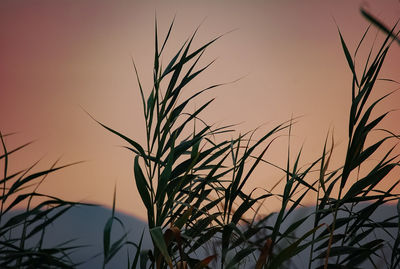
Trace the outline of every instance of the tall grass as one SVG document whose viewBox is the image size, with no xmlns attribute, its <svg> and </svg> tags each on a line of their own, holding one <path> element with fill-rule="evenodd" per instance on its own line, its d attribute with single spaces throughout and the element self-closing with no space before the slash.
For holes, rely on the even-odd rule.
<svg viewBox="0 0 400 269">
<path fill-rule="evenodd" d="M 399 195 L 392 192 L 399 182 L 398 177 L 388 189 L 379 189 L 379 183 L 388 181 L 388 176 L 399 163 L 398 156 L 393 154 L 394 147 L 385 152 L 383 145 L 397 137 L 387 130 L 377 142 L 367 143 L 372 131 L 377 128 L 389 112 L 374 117 L 375 107 L 391 94 L 385 95 L 375 101 L 370 99 L 389 48 L 396 36 L 395 27 L 387 32 L 387 36 L 376 53 L 371 49 L 360 74 L 354 60 L 368 30 L 364 34 L 355 52 L 351 54 L 339 30 L 340 42 L 352 75 L 351 88 L 351 106 L 349 111 L 348 144 L 343 166 L 330 168 L 334 142 L 327 138 L 320 157 L 309 165 L 300 167 L 301 149 L 292 161 L 289 138 L 287 162 L 286 167 L 277 167 L 285 174 L 283 193 L 267 192 L 256 196 L 254 191 L 246 192 L 244 187 L 260 163 L 268 163 L 265 158 L 270 146 L 278 136 L 286 132 L 291 135 L 293 120 L 281 123 L 257 138 L 255 130 L 227 140 L 227 133 L 234 137 L 235 126 L 215 127 L 202 120 L 201 114 L 215 99 L 208 100 L 193 112 L 189 112 L 188 106 L 201 95 L 221 85 L 217 84 L 199 90 L 185 99 L 183 93 L 191 81 L 199 77 L 212 63 L 199 67 L 199 61 L 208 47 L 221 37 L 217 37 L 197 48 L 191 48 L 197 29 L 180 48 L 165 66 L 160 62 L 174 25 L 173 21 L 164 39 L 160 40 L 156 21 L 155 28 L 153 86 L 149 92 L 144 90 L 135 64 L 135 69 L 142 102 L 145 125 L 146 143 L 142 145 L 125 135 L 99 122 L 102 126 L 128 143 L 127 149 L 134 153 L 134 179 L 142 201 L 147 210 L 147 221 L 154 248 L 142 251 L 140 243 L 135 245 L 137 251 L 130 268 L 230 268 L 286 268 L 294 256 L 300 254 L 307 259 L 308 268 L 350 268 L 365 267 L 378 268 L 378 262 L 383 262 L 387 268 L 397 268 L 400 261 L 399 214 L 383 220 L 376 220 L 371 216 L 387 202 L 398 201 Z M 317 196 L 314 210 L 296 221 L 291 217 L 309 193 Z M 281 201 L 281 207 L 278 212 L 265 216 L 258 215 L 258 206 L 277 196 Z M 365 165 L 377 152 L 384 153 L 379 162 L 372 167 Z M 375 236 L 379 230 L 393 237 L 386 241 Z M 390 257 L 384 257 L 380 251 L 384 248 L 390 248 Z"/>
<path fill-rule="evenodd" d="M 36 172 L 33 171 L 38 162 L 33 163 L 29 168 L 21 170 L 17 172 L 9 172 L 9 166 L 10 162 L 19 160 L 13 156 L 30 144 L 29 142 L 16 148 L 8 150 L 5 141 L 6 137 L 11 135 L 4 135 L 0 133 L 2 152 L 0 156 L 2 171 L 0 179 L 0 268 L 73 268 L 77 264 L 70 259 L 70 253 L 79 247 L 75 245 L 71 245 L 71 241 L 62 242 L 58 245 L 49 247 L 46 243 L 46 230 L 51 224 L 68 210 L 79 203 L 66 201 L 49 195 L 38 192 L 38 188 L 48 175 L 74 164 L 58 166 L 56 161 L 49 169 Z"/>
</svg>

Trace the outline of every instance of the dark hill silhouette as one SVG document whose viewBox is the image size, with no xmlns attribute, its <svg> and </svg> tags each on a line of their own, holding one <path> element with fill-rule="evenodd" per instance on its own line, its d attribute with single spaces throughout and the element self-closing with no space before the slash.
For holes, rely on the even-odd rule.
<svg viewBox="0 0 400 269">
<path fill-rule="evenodd" d="M 49 246 L 53 246 L 71 239 L 76 239 L 70 245 L 86 245 L 73 252 L 71 256 L 74 262 L 84 262 L 76 268 L 81 269 L 101 268 L 103 260 L 103 232 L 104 226 L 111 214 L 111 210 L 107 208 L 99 206 L 78 206 L 72 208 L 57 220 L 53 224 L 51 228 L 46 231 L 45 243 Z M 115 216 L 119 218 L 123 223 L 128 234 L 128 240 L 135 242 L 139 242 L 142 232 L 146 227 L 146 223 L 133 216 L 128 215 L 120 212 L 116 212 Z M 107 265 L 107 268 L 127 268 L 127 254 L 128 248 L 124 246 L 112 259 Z M 123 234 L 123 230 L 117 222 L 114 222 L 113 227 L 111 240 L 113 242 Z M 152 243 L 148 232 L 145 232 L 143 243 L 143 248 L 147 249 L 151 247 Z M 136 250 L 130 246 L 129 251 L 132 260 Z"/>
<path fill-rule="evenodd" d="M 104 226 L 111 214 L 111 210 L 100 206 L 78 206 L 72 208 L 57 220 L 53 224 L 50 228 L 46 230 L 45 245 L 51 247 L 74 238 L 75 240 L 71 245 L 86 245 L 86 247 L 80 248 L 70 255 L 75 262 L 84 262 L 76 268 L 83 269 L 101 268 L 103 257 L 103 232 Z M 129 232 L 128 236 L 128 240 L 137 243 L 139 242 L 142 232 L 146 227 L 146 223 L 133 216 L 116 212 L 116 216 L 124 223 L 125 229 Z M 136 251 L 132 246 L 128 250 L 125 246 L 119 252 L 108 264 L 106 268 L 127 268 L 127 255 L 129 250 L 131 262 Z M 392 205 L 386 205 L 380 207 L 375 213 L 372 218 L 376 221 L 381 221 L 397 214 L 396 206 Z M 292 260 L 290 268 L 306 268 L 308 265 L 308 251 L 306 250 Z M 306 215 L 312 212 L 313 208 L 307 207 L 295 210 L 282 229 L 286 228 L 297 219 Z M 144 237 L 142 250 L 151 248 L 152 244 L 149 234 L 146 229 Z M 113 228 L 112 241 L 122 234 L 121 226 L 116 222 Z M 296 235 L 298 236 L 310 229 L 312 221 L 308 220 L 302 229 L 297 230 Z M 387 240 L 391 240 L 389 235 L 384 233 L 379 232 L 375 236 Z M 387 246 L 383 250 L 387 255 L 390 250 Z M 395 229 L 391 229 L 395 233 Z"/>
</svg>

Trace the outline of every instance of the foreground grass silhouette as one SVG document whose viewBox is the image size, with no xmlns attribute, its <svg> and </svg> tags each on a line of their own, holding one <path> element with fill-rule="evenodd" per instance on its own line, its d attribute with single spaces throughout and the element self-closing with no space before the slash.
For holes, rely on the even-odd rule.
<svg viewBox="0 0 400 269">
<path fill-rule="evenodd" d="M 79 203 L 67 201 L 38 192 L 38 188 L 48 175 L 73 164 L 58 166 L 56 161 L 49 169 L 37 172 L 31 172 L 39 162 L 34 163 L 28 168 L 10 174 L 8 170 L 9 163 L 14 155 L 31 143 L 28 143 L 14 149 L 8 151 L 4 140 L 8 135 L 0 134 L 3 152 L 0 156 L 3 164 L 0 190 L 1 194 L 0 217 L 0 268 L 73 268 L 74 264 L 69 258 L 69 253 L 78 247 L 72 246 L 68 242 L 64 242 L 59 245 L 51 247 L 46 247 L 44 243 L 45 240 L 46 228 L 68 210 Z"/>
<path fill-rule="evenodd" d="M 370 216 L 387 202 L 397 201 L 399 196 L 392 192 L 399 180 L 387 189 L 378 189 L 378 183 L 386 180 L 389 173 L 398 165 L 398 158 L 392 154 L 394 147 L 387 151 L 382 159 L 373 167 L 363 166 L 363 174 L 359 174 L 361 166 L 377 152 L 383 152 L 382 145 L 397 136 L 387 130 L 376 143 L 366 144 L 372 130 L 376 129 L 388 113 L 373 117 L 374 108 L 391 93 L 376 100 L 369 100 L 389 48 L 396 37 L 395 28 L 391 29 L 375 56 L 372 49 L 364 65 L 362 74 L 357 74 L 354 60 L 368 30 L 365 33 L 352 57 L 340 32 L 341 45 L 353 76 L 347 151 L 343 166 L 336 168 L 329 167 L 335 140 L 329 143 L 327 138 L 319 158 L 306 167 L 299 167 L 301 151 L 297 153 L 294 163 L 291 163 L 290 140 L 286 167 L 279 167 L 286 175 L 283 193 L 272 193 L 268 191 L 259 196 L 244 192 L 244 186 L 260 162 L 268 162 L 263 158 L 276 137 L 286 130 L 290 136 L 293 119 L 278 125 L 256 140 L 254 130 L 229 141 L 220 134 L 232 133 L 235 126 L 213 127 L 199 117 L 213 100 L 206 102 L 192 113 L 187 112 L 187 106 L 200 95 L 220 85 L 213 85 L 198 91 L 189 97 L 179 101 L 186 86 L 212 64 L 197 68 L 199 61 L 206 49 L 220 37 L 214 39 L 191 52 L 191 45 L 197 31 L 186 41 L 163 69 L 161 58 L 173 26 L 173 21 L 165 38 L 160 45 L 156 22 L 155 35 L 155 51 L 153 75 L 153 88 L 147 94 L 143 89 L 135 66 L 141 96 L 146 127 L 147 144 L 142 145 L 99 122 L 105 128 L 129 143 L 128 149 L 134 153 L 134 178 L 142 200 L 147 210 L 147 220 L 154 247 L 150 250 L 141 252 L 141 244 L 136 245 L 138 250 L 131 266 L 135 268 L 140 263 L 140 268 L 203 268 L 208 266 L 224 268 L 250 267 L 261 268 L 283 268 L 291 258 L 300 253 L 308 256 L 308 268 L 345 268 L 354 268 L 368 264 L 373 267 L 383 261 L 388 268 L 396 268 L 399 263 L 399 215 L 375 222 Z M 315 210 L 293 223 L 287 223 L 295 209 L 300 206 L 304 197 L 311 193 L 317 196 Z M 281 201 L 281 209 L 276 213 L 257 219 L 257 206 L 276 195 Z M 395 237 L 387 241 L 373 236 L 379 229 Z M 210 249 L 211 244 L 214 252 L 202 257 L 198 257 L 199 249 Z M 391 249 L 390 258 L 382 257 L 379 252 L 384 246 Z M 304 225 L 310 218 L 314 224 L 305 230 Z M 103 249 L 109 250 L 108 240 Z"/>
<path fill-rule="evenodd" d="M 161 58 L 173 27 L 172 22 L 164 40 L 160 43 L 156 24 L 153 87 L 148 93 L 143 89 L 135 66 L 143 107 L 147 143 L 142 145 L 99 122 L 105 128 L 125 140 L 134 155 L 134 178 L 142 200 L 147 210 L 147 222 L 153 245 L 151 250 L 142 249 L 142 242 L 129 242 L 126 233 L 115 240 L 111 240 L 113 224 L 122 222 L 115 214 L 115 193 L 112 213 L 104 228 L 103 239 L 103 269 L 124 245 L 133 246 L 134 250 L 127 260 L 128 268 L 285 268 L 298 253 L 307 260 L 308 268 L 381 268 L 382 264 L 388 268 L 398 268 L 400 261 L 400 237 L 399 214 L 380 220 L 373 220 L 372 215 L 387 203 L 399 200 L 399 195 L 392 192 L 399 180 L 387 189 L 378 189 L 378 183 L 388 180 L 388 176 L 399 163 L 393 148 L 385 152 L 382 146 L 397 137 L 387 129 L 378 141 L 370 144 L 366 143 L 372 130 L 376 129 L 388 113 L 374 117 L 374 109 L 388 94 L 376 100 L 369 100 L 388 51 L 397 34 L 391 29 L 375 55 L 372 48 L 360 75 L 356 71 L 354 60 L 368 30 L 364 35 L 352 56 L 339 30 L 339 35 L 346 60 L 352 73 L 352 89 L 346 157 L 341 167 L 330 167 L 334 143 L 327 137 L 319 158 L 300 168 L 301 150 L 291 163 L 290 140 L 286 167 L 278 167 L 285 175 L 283 193 L 266 192 L 260 195 L 246 192 L 244 187 L 258 165 L 267 162 L 265 156 L 276 137 L 287 132 L 290 138 L 293 120 L 281 123 L 257 138 L 254 130 L 230 139 L 224 138 L 226 133 L 235 134 L 235 126 L 212 127 L 199 117 L 214 99 L 209 100 L 190 114 L 187 110 L 188 105 L 200 95 L 221 85 L 212 85 L 193 94 L 187 98 L 182 98 L 182 93 L 190 82 L 201 74 L 209 65 L 198 68 L 199 60 L 205 52 L 220 36 L 193 50 L 192 43 L 197 31 L 178 49 L 174 57 L 163 67 Z M 78 203 L 66 201 L 37 192 L 37 188 L 47 175 L 68 166 L 55 166 L 42 172 L 30 173 L 33 167 L 10 174 L 8 168 L 10 156 L 27 145 L 9 151 L 4 140 L 5 135 L 0 134 L 3 152 L 0 158 L 2 165 L 0 223 L 0 268 L 74 268 L 77 264 L 69 258 L 70 252 L 78 247 L 69 242 L 50 248 L 43 248 L 46 232 L 46 228 L 70 208 Z M 295 220 L 292 215 L 309 193 L 317 197 L 314 210 Z M 265 216 L 258 215 L 259 204 L 277 196 L 282 202 L 278 212 Z M 363 166 L 364 173 L 358 175 L 359 168 L 378 152 L 384 155 L 373 167 Z M 391 236 L 389 240 L 375 237 L 381 231 Z M 25 210 L 10 216 L 11 211 L 24 205 Z M 389 256 L 384 255 L 383 248 L 389 249 Z"/>
</svg>

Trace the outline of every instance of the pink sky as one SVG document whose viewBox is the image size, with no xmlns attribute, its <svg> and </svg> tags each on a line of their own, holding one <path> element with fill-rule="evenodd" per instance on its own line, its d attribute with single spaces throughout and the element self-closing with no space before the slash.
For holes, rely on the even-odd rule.
<svg viewBox="0 0 400 269">
<path fill-rule="evenodd" d="M 199 45 L 222 33 L 235 29 L 210 48 L 204 58 L 208 60 L 218 58 L 215 64 L 199 79 L 192 84 L 192 89 L 216 83 L 227 82 L 243 77 L 240 81 L 220 88 L 208 94 L 206 98 L 217 97 L 210 109 L 202 116 L 212 123 L 227 124 L 243 122 L 237 127 L 242 133 L 262 125 L 264 132 L 293 116 L 303 116 L 294 128 L 293 147 L 294 151 L 304 144 L 304 164 L 320 156 L 327 131 L 334 127 L 335 141 L 340 144 L 336 152 L 336 159 L 342 159 L 347 136 L 346 131 L 350 101 L 351 74 L 343 54 L 334 18 L 349 46 L 350 52 L 354 50 L 368 23 L 360 14 L 359 7 L 364 5 L 388 25 L 393 26 L 400 13 L 400 3 L 396 1 L 169 1 L 108 1 L 102 0 L 64 1 L 4 1 L 0 2 L 0 116 L 0 129 L 2 133 L 19 132 L 6 140 L 10 149 L 29 140 L 38 139 L 19 156 L 18 163 L 11 164 L 11 169 L 23 168 L 42 157 L 41 168 L 48 168 L 60 155 L 62 164 L 86 159 L 87 162 L 55 174 L 41 187 L 42 191 L 65 199 L 90 201 L 110 206 L 114 187 L 117 183 L 117 207 L 125 212 L 144 217 L 144 208 L 139 200 L 133 179 L 132 154 L 120 147 L 123 141 L 104 130 L 83 112 L 82 107 L 100 121 L 132 138 L 144 143 L 142 109 L 131 60 L 133 56 L 145 87 L 151 87 L 153 53 L 154 19 L 156 12 L 161 35 L 165 34 L 172 19 L 176 14 L 176 24 L 166 55 L 172 55 L 180 45 L 204 19 L 196 41 Z M 400 47 L 394 44 L 380 76 L 400 81 Z M 249 184 L 249 189 L 259 186 L 269 189 L 280 178 L 279 172 L 261 166 Z M 286 160 L 282 148 L 287 140 L 283 139 L 267 155 L 268 160 L 279 162 Z M 399 112 L 394 112 L 384 121 L 383 126 L 399 134 Z M 400 94 L 396 93 L 380 107 L 380 111 L 399 108 Z M 383 94 L 399 86 L 385 82 L 379 82 L 376 95 Z M 368 51 L 376 32 L 373 28 L 362 51 Z M 273 210 L 275 205 L 271 204 L 269 210 Z"/>
</svg>

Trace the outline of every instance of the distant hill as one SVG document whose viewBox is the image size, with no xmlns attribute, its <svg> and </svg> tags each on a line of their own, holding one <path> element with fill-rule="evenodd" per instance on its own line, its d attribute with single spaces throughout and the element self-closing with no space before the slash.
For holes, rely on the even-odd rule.
<svg viewBox="0 0 400 269">
<path fill-rule="evenodd" d="M 89 245 L 80 249 L 73 253 L 72 257 L 75 262 L 86 262 L 77 267 L 79 269 L 101 268 L 103 256 L 103 229 L 107 220 L 111 215 L 111 210 L 100 206 L 95 207 L 81 206 L 73 208 L 55 222 L 53 224 L 51 228 L 47 229 L 46 234 L 45 241 L 48 246 L 52 246 L 71 239 L 77 239 L 71 244 L 80 245 Z M 124 224 L 126 229 L 129 233 L 128 240 L 135 242 L 139 242 L 142 231 L 146 228 L 146 223 L 132 216 L 117 212 L 116 215 Z M 127 268 L 127 248 L 123 248 L 110 262 L 107 268 Z M 397 215 L 396 206 L 390 206 L 386 205 L 377 210 L 372 219 L 379 221 L 395 215 Z M 292 260 L 292 264 L 291 268 L 306 268 L 308 263 L 308 254 L 303 252 Z M 311 212 L 312 208 L 300 208 L 291 213 L 292 217 L 288 221 L 286 225 L 293 223 L 296 218 L 303 217 Z M 143 245 L 143 249 L 149 249 L 152 245 L 148 232 L 145 232 Z M 122 232 L 122 228 L 115 222 L 113 237 L 114 241 Z M 311 229 L 311 220 L 304 225 L 303 229 L 299 230 L 297 235 Z M 390 241 L 390 237 L 386 234 L 379 232 L 378 237 Z M 135 253 L 135 249 L 131 247 L 128 252 L 131 254 L 131 260 Z"/>
<path fill-rule="evenodd" d="M 46 234 L 45 241 L 47 246 L 53 246 L 71 239 L 76 239 L 70 245 L 85 245 L 86 247 L 80 248 L 71 255 L 74 262 L 85 262 L 76 268 L 81 269 L 101 268 L 103 259 L 103 232 L 104 226 L 111 214 L 111 210 L 100 206 L 78 206 L 72 208 L 53 223 L 52 227 L 46 230 Z M 135 242 L 139 242 L 142 232 L 147 227 L 146 223 L 134 217 L 116 211 L 116 216 L 122 221 L 128 234 L 128 240 Z M 108 263 L 107 268 L 127 268 L 127 253 L 128 249 L 126 247 L 121 249 L 117 255 Z M 113 226 L 112 243 L 122 235 L 123 230 L 117 222 L 114 222 Z M 143 243 L 143 248 L 147 249 L 151 247 L 152 243 L 148 232 L 145 232 Z M 133 247 L 129 247 L 129 251 L 131 255 L 131 260 L 136 251 Z"/>
</svg>

